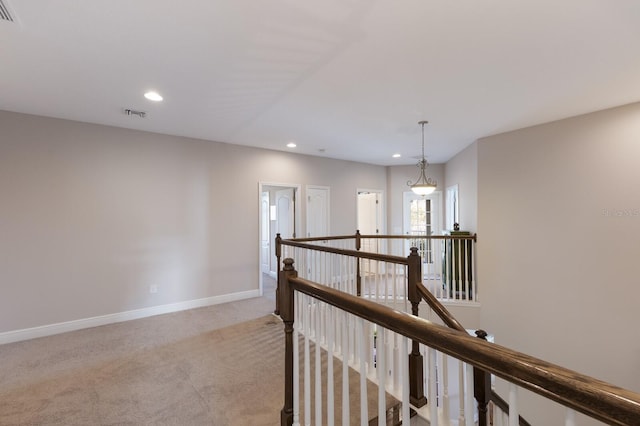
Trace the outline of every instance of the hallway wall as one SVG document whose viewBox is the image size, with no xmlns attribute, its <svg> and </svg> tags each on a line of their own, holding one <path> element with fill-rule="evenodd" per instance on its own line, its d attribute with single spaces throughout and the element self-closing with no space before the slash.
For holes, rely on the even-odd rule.
<svg viewBox="0 0 640 426">
<path fill-rule="evenodd" d="M 443 192 L 443 199 L 446 200 L 446 188 L 458 184 L 459 218 L 460 229 L 476 232 L 477 228 L 477 209 L 478 201 L 477 197 L 478 189 L 478 143 L 474 142 L 451 159 L 445 165 L 445 183 L 446 187 Z"/>
<path fill-rule="evenodd" d="M 382 167 L 111 127 L 0 111 L 0 281 L 3 290 L 0 299 L 0 333 L 10 331 L 199 299 L 230 295 L 247 296 L 258 292 L 259 252 L 258 244 L 259 206 L 258 181 L 331 186 L 331 233 L 354 233 L 356 225 L 356 187 L 385 187 L 387 171 Z M 149 293 L 152 285 L 157 286 L 157 293 Z M 300 218 L 306 217 L 303 204 Z"/>
<path fill-rule="evenodd" d="M 496 342 L 635 391 L 640 392 L 640 341 L 637 330 L 640 288 L 637 270 L 640 229 L 640 166 L 640 103 L 629 105 L 481 139 L 478 143 L 478 274 L 482 281 L 482 327 L 496 336 Z M 535 424 L 558 424 L 559 409 L 542 408 L 540 400 L 528 398 L 522 408 L 528 420 Z M 580 419 L 577 424 L 594 424 Z"/>
</svg>

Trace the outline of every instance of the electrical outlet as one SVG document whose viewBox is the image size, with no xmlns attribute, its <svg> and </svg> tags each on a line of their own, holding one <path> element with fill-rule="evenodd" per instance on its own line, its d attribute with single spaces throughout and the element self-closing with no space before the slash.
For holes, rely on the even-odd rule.
<svg viewBox="0 0 640 426">
<path fill-rule="evenodd" d="M 158 286 L 154 284 L 152 284 L 151 286 L 150 284 L 149 291 L 151 293 L 157 293 L 158 291 Z"/>
</svg>

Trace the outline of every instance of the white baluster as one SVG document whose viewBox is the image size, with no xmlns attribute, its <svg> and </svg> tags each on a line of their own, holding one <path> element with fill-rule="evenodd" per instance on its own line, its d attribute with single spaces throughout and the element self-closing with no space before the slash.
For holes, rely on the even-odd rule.
<svg viewBox="0 0 640 426">
<path fill-rule="evenodd" d="M 309 296 L 304 296 L 304 306 L 304 401 L 305 425 L 311 425 L 310 395 L 311 393 L 310 378 L 310 358 L 309 337 L 310 333 L 309 318 Z"/>
<path fill-rule="evenodd" d="M 434 261 L 435 270 L 434 272 L 435 274 L 433 278 L 433 286 L 432 290 L 437 298 L 441 298 L 442 290 L 442 285 L 438 285 L 438 277 L 437 273 L 442 267 L 442 263 L 441 259 L 443 259 L 442 254 L 442 242 L 445 240 L 433 240 L 435 256 Z M 440 270 L 440 275 L 443 272 Z M 440 262 L 436 264 L 435 262 Z"/>
<path fill-rule="evenodd" d="M 357 275 L 358 265 L 361 261 L 355 257 L 350 264 L 350 277 L 352 285 L 352 294 L 357 294 Z M 365 296 L 365 291 L 364 280 L 362 280 L 361 285 L 361 296 Z"/>
<path fill-rule="evenodd" d="M 473 285 L 474 299 L 475 302 L 479 302 L 479 291 L 476 277 L 478 276 L 477 273 L 476 251 L 476 249 L 475 244 L 472 243 L 472 258 L 473 258 L 472 262 L 472 267 L 473 277 L 472 281 Z"/>
<path fill-rule="evenodd" d="M 375 271 L 373 267 L 375 266 L 375 262 L 372 266 L 372 262 L 370 259 L 370 270 L 373 273 L 376 290 L 376 302 L 381 303 L 382 303 L 381 296 L 381 286 L 379 276 Z"/>
<path fill-rule="evenodd" d="M 390 303 L 395 303 L 396 299 L 396 287 L 394 284 L 394 282 L 389 279 L 389 274 L 387 273 L 389 270 L 389 264 L 386 262 L 377 262 L 382 264 L 381 267 L 384 275 L 384 285 L 387 290 L 386 292 L 389 296 Z"/>
<path fill-rule="evenodd" d="M 320 347 L 320 302 L 316 301 L 315 306 L 315 313 L 316 345 L 315 343 L 316 353 L 315 378 L 315 397 L 316 425 L 322 425 L 322 369 Z"/>
<path fill-rule="evenodd" d="M 334 313 L 335 309 L 331 306 L 327 306 L 326 313 L 326 319 L 327 323 L 326 327 L 327 331 L 327 357 L 328 355 L 327 364 L 327 419 L 329 425 L 333 425 L 334 421 L 334 370 L 333 366 L 334 352 Z"/>
<path fill-rule="evenodd" d="M 350 355 L 348 359 L 349 361 L 350 362 L 355 364 L 357 362 L 356 341 L 356 333 L 355 328 L 356 327 L 352 326 L 348 328 L 349 336 L 349 353 Z M 353 322 L 355 319 L 355 317 L 351 317 L 350 322 Z"/>
<path fill-rule="evenodd" d="M 350 413 L 349 400 L 349 378 L 348 373 L 349 369 L 348 362 L 349 355 L 348 340 L 348 314 L 343 311 L 342 320 L 342 326 L 339 328 L 343 329 L 342 336 L 342 424 L 345 425 L 349 424 Z"/>
<path fill-rule="evenodd" d="M 401 336 L 393 332 L 391 336 L 393 343 L 393 356 L 394 364 L 393 362 L 392 388 L 399 394 L 402 390 L 402 384 L 404 381 L 402 375 L 402 364 L 404 360 L 401 357 L 400 349 L 401 343 Z"/>
<path fill-rule="evenodd" d="M 437 411 L 438 407 L 437 396 L 437 375 L 436 350 L 432 348 L 428 348 L 427 351 L 428 356 L 429 376 L 428 397 L 430 412 L 430 426 L 438 426 L 438 415 Z"/>
<path fill-rule="evenodd" d="M 517 396 L 517 385 L 510 383 L 509 386 L 509 426 L 518 426 L 519 424 L 518 399 Z"/>
<path fill-rule="evenodd" d="M 384 292 L 384 296 L 385 304 L 388 305 L 390 300 L 390 290 L 388 281 L 384 275 L 383 274 L 384 271 L 382 262 L 378 261 L 375 262 L 376 266 L 376 273 L 380 278 Z"/>
<path fill-rule="evenodd" d="M 565 422 L 565 426 L 574 426 L 576 425 L 575 418 L 575 411 L 571 409 L 567 409 L 566 413 Z"/>
<path fill-rule="evenodd" d="M 335 338 L 336 353 L 340 354 L 340 357 L 344 355 L 343 335 L 344 333 L 342 319 L 341 311 L 336 312 L 335 321 L 335 329 L 336 333 Z"/>
<path fill-rule="evenodd" d="M 474 400 L 474 395 L 473 388 L 474 390 L 473 373 L 473 366 L 469 364 L 465 364 L 465 371 L 466 381 L 465 379 L 466 386 L 464 394 L 466 399 L 465 404 L 465 420 L 467 426 L 474 426 L 475 422 L 475 415 L 474 411 L 475 407 Z"/>
<path fill-rule="evenodd" d="M 465 383 L 464 374 L 465 376 L 464 368 L 464 364 L 462 361 L 458 361 L 459 366 L 459 370 L 458 374 L 459 378 L 459 415 L 458 424 L 461 425 L 466 424 L 465 411 Z"/>
<path fill-rule="evenodd" d="M 454 253 L 453 263 L 454 265 L 454 271 L 453 275 L 454 279 L 454 297 L 456 300 L 460 300 L 462 296 L 462 289 L 463 291 L 462 285 L 460 269 L 460 264 L 461 264 L 459 255 L 459 251 L 460 247 L 455 238 L 452 242 L 454 249 L 452 250 Z"/>
<path fill-rule="evenodd" d="M 466 257 L 466 240 L 460 240 L 459 242 L 461 250 L 461 267 L 460 265 L 461 271 L 461 280 L 463 281 L 464 289 L 464 298 L 467 302 L 470 298 L 470 289 L 468 284 L 467 265 L 468 261 Z"/>
<path fill-rule="evenodd" d="M 400 351 L 399 355 L 401 368 L 400 369 L 400 379 L 402 386 L 402 424 L 406 426 L 410 424 L 410 383 L 408 360 L 408 355 L 410 340 L 404 336 L 398 336 L 400 339 Z"/>
<path fill-rule="evenodd" d="M 293 389 L 293 426 L 299 426 L 299 413 L 300 409 L 299 405 L 300 389 L 299 364 L 299 330 L 301 325 L 302 317 L 301 312 L 300 293 L 294 291 L 294 313 L 295 317 L 294 319 L 293 342 Z"/>
<path fill-rule="evenodd" d="M 442 369 L 441 367 L 442 397 L 442 404 L 443 418 L 445 419 L 445 423 L 448 424 L 450 419 L 450 407 L 448 379 L 448 356 L 442 353 L 440 353 L 442 361 L 441 363 Z"/>
<path fill-rule="evenodd" d="M 381 328 L 378 328 L 377 341 L 377 345 L 378 349 L 377 354 L 378 388 L 378 426 L 386 426 L 386 379 L 387 375 L 386 370 L 386 358 L 385 349 L 386 345 L 385 340 L 385 329 Z"/>
<path fill-rule="evenodd" d="M 448 240 L 444 239 L 442 241 L 444 254 L 442 268 L 442 277 L 443 289 L 442 298 L 444 299 L 448 298 L 449 292 L 449 283 L 450 279 L 449 268 L 449 254 L 447 249 L 448 247 Z"/>
<path fill-rule="evenodd" d="M 403 282 L 404 296 L 404 308 L 405 312 L 411 312 L 409 307 L 408 292 L 407 284 L 404 284 L 407 282 L 408 278 L 408 266 L 406 265 L 402 265 Z"/>
<path fill-rule="evenodd" d="M 365 334 L 368 327 L 365 327 L 363 318 L 356 318 L 357 348 L 359 354 L 360 366 L 360 404 L 361 426 L 368 426 L 368 407 L 367 384 L 367 371 L 366 362 L 368 358 L 367 353 L 368 347 L 365 342 Z"/>
<path fill-rule="evenodd" d="M 327 308 L 329 305 L 322 303 L 320 306 L 319 327 L 321 331 L 321 340 L 325 345 L 327 341 L 326 313 Z"/>
<path fill-rule="evenodd" d="M 350 287 L 350 282 L 348 272 L 348 267 L 349 257 L 337 257 L 336 261 L 339 277 L 336 284 L 335 288 L 340 289 L 346 289 L 342 290 L 349 293 L 351 292 Z"/>
<path fill-rule="evenodd" d="M 393 391 L 395 382 L 394 381 L 395 372 L 394 371 L 395 366 L 394 351 L 394 337 L 392 332 L 387 331 L 387 335 L 385 339 L 386 355 L 386 374 L 387 378 L 386 387 L 387 390 Z"/>
</svg>

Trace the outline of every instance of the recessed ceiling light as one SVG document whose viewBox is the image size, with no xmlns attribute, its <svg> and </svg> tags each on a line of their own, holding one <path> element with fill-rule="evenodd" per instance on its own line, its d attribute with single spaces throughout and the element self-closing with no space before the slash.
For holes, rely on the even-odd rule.
<svg viewBox="0 0 640 426">
<path fill-rule="evenodd" d="M 290 148 L 294 148 L 298 145 L 295 144 L 297 143 L 291 142 L 286 145 L 286 146 Z"/>
<path fill-rule="evenodd" d="M 163 97 L 158 93 L 154 91 L 149 91 L 144 94 L 144 97 L 149 100 L 158 102 L 163 100 Z"/>
<path fill-rule="evenodd" d="M 400 158 L 401 156 L 401 154 L 397 153 L 396 153 L 391 156 L 394 158 Z"/>
</svg>

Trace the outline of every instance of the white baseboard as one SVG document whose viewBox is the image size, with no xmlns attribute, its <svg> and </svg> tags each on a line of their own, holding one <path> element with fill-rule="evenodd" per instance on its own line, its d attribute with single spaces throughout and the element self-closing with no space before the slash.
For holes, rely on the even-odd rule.
<svg viewBox="0 0 640 426">
<path fill-rule="evenodd" d="M 48 336 L 71 331 L 115 323 L 169 313 L 230 302 L 261 296 L 259 290 L 250 290 L 248 291 L 240 292 L 162 305 L 94 317 L 52 324 L 0 333 L 0 344 L 4 344 Z"/>
</svg>

